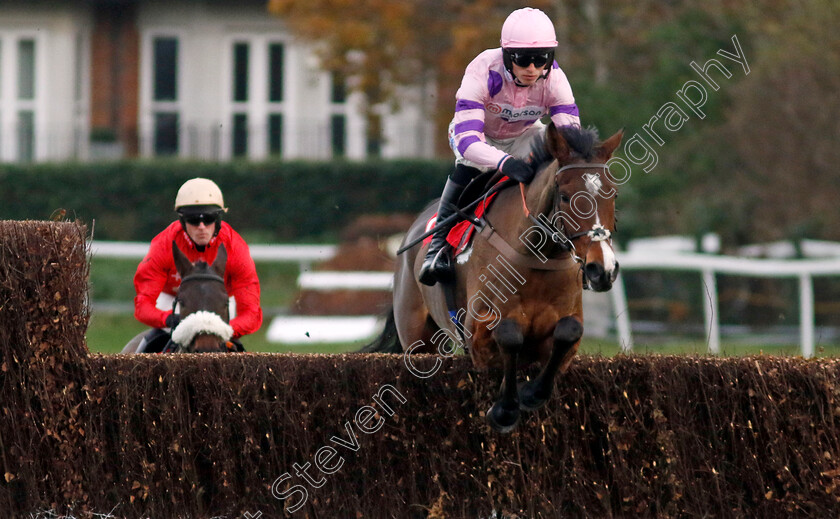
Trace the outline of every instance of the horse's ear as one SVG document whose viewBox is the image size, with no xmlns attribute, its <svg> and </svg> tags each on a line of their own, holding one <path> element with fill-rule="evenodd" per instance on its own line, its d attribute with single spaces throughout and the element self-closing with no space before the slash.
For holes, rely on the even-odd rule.
<svg viewBox="0 0 840 519">
<path fill-rule="evenodd" d="M 553 122 L 548 125 L 546 133 L 546 146 L 550 154 L 562 164 L 567 163 L 570 155 L 569 146 L 556 127 Z"/>
<path fill-rule="evenodd" d="M 599 158 L 605 161 L 609 159 L 621 143 L 623 136 L 623 128 L 601 143 L 597 150 Z"/>
<path fill-rule="evenodd" d="M 224 273 L 226 265 L 227 257 L 227 253 L 224 244 L 220 244 L 220 246 L 215 259 L 211 267 L 215 271 L 220 275 L 218 276 L 224 277 Z"/>
<path fill-rule="evenodd" d="M 182 278 L 189 274 L 193 270 L 193 265 L 178 247 L 174 239 L 172 242 L 172 247 L 173 257 L 177 272 Z"/>
</svg>

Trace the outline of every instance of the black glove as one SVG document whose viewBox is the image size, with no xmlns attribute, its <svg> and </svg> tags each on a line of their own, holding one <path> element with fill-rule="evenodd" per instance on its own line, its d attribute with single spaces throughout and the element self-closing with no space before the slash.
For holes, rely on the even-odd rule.
<svg viewBox="0 0 840 519">
<path fill-rule="evenodd" d="M 528 183 L 535 177 L 535 171 L 528 163 L 520 159 L 510 157 L 504 161 L 501 170 L 503 174 L 521 183 Z"/>
<path fill-rule="evenodd" d="M 166 317 L 165 321 L 166 327 L 172 329 L 176 328 L 180 321 L 180 315 L 173 312 Z"/>
</svg>

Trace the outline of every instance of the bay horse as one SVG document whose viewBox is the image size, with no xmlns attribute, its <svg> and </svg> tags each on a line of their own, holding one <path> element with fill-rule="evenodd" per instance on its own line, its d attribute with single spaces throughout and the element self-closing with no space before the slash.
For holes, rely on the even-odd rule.
<svg viewBox="0 0 840 519">
<path fill-rule="evenodd" d="M 229 299 L 224 280 L 227 253 L 224 244 L 220 246 L 216 257 L 211 266 L 200 260 L 193 264 L 173 241 L 172 248 L 174 262 L 181 281 L 173 307 L 177 304 L 179 308 L 180 322 L 171 332 L 171 341 L 177 353 L 229 352 L 228 342 L 234 333 L 229 324 Z M 123 349 L 121 353 L 135 353 L 147 330 L 132 339 Z"/>
<path fill-rule="evenodd" d="M 425 253 L 425 246 L 410 248 L 398 258 L 395 272 L 392 313 L 380 338 L 362 351 L 400 352 L 406 344 L 405 358 L 414 352 L 451 356 L 460 345 L 468 351 L 476 368 L 503 372 L 498 397 L 485 416 L 496 432 L 508 433 L 517 427 L 521 410 L 532 411 L 544 406 L 551 394 L 556 373 L 564 373 L 578 349 L 583 332 L 582 291 L 585 285 L 596 291 L 609 291 L 620 269 L 610 240 L 615 230 L 616 186 L 605 164 L 623 139 L 621 130 L 601 143 L 595 131 L 573 127 L 555 128 L 552 123 L 534 144 L 531 159 L 537 173 L 530 184 L 499 191 L 479 222 L 480 231 L 469 248 L 455 259 L 455 281 L 448 296 L 441 283 L 430 287 L 416 281 Z M 423 235 L 438 203 L 434 202 L 425 209 L 410 228 L 402 243 L 410 244 Z M 538 362 L 542 368 L 534 379 L 517 387 L 517 367 Z M 388 341 L 395 329 L 398 341 Z"/>
</svg>

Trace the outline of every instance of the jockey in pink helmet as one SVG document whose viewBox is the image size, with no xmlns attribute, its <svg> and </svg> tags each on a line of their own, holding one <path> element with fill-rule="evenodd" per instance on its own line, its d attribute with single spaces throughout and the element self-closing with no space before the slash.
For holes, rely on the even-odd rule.
<svg viewBox="0 0 840 519">
<path fill-rule="evenodd" d="M 557 127 L 580 124 L 579 113 L 566 76 L 553 59 L 557 42 L 553 24 L 546 14 L 537 9 L 523 8 L 512 12 L 504 22 L 501 33 L 501 48 L 485 50 L 468 65 L 456 96 L 455 114 L 449 128 L 450 145 L 456 157 L 456 168 L 447 180 L 439 203 L 436 225 L 456 212 L 456 203 L 467 183 L 479 172 L 495 169 L 520 182 L 529 183 L 535 173 L 525 159 L 530 152 L 530 142 L 546 128 L 539 120 L 547 114 Z M 453 270 L 446 245 L 446 230 L 433 236 L 418 276 L 420 282 L 428 285 L 450 280 Z"/>
</svg>

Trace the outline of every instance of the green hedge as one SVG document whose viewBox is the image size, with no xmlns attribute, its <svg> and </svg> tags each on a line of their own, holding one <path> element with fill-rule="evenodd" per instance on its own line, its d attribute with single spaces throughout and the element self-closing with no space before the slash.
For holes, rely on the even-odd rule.
<svg viewBox="0 0 840 519">
<path fill-rule="evenodd" d="M 20 220 L 57 218 L 61 210 L 67 210 L 64 218 L 79 219 L 93 229 L 95 239 L 148 241 L 175 217 L 172 206 L 178 187 L 189 178 L 200 176 L 212 179 L 222 188 L 229 211 L 227 219 L 239 232 L 262 241 L 285 241 L 334 239 L 338 231 L 358 215 L 374 213 L 417 212 L 439 193 L 452 166 L 451 160 L 396 160 L 360 162 L 240 162 L 218 163 L 172 161 L 127 161 L 95 164 L 79 163 L 26 165 L 0 164 L 0 219 Z"/>
</svg>

